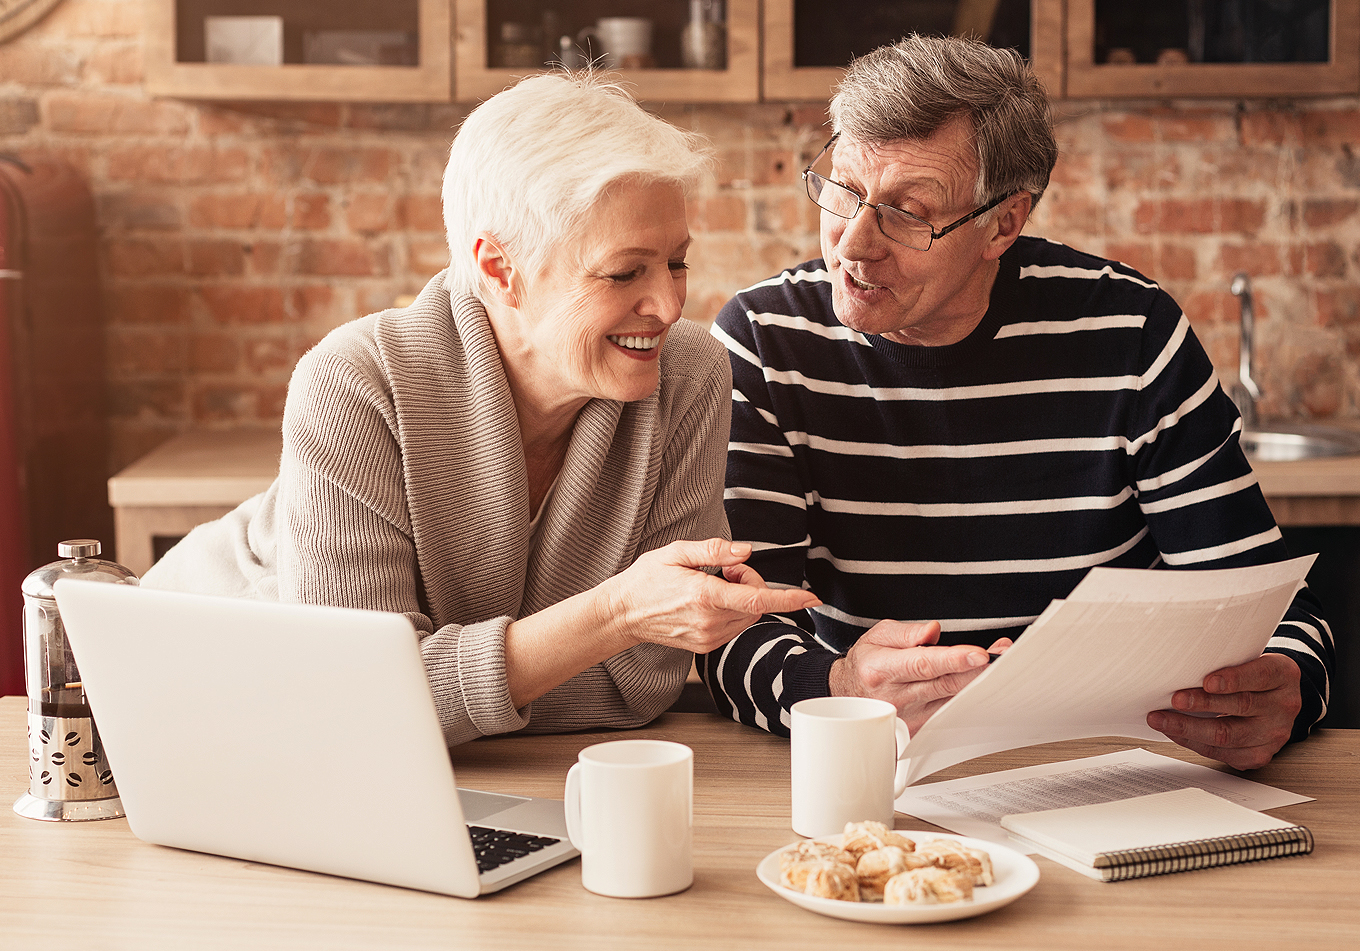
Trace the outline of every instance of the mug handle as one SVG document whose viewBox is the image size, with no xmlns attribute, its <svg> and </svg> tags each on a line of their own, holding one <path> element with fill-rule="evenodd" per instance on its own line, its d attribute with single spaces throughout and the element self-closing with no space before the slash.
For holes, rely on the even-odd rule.
<svg viewBox="0 0 1360 951">
<path fill-rule="evenodd" d="M 907 784 L 907 775 L 910 759 L 904 757 L 910 737 L 909 729 L 903 720 L 895 716 L 894 721 L 897 749 L 897 760 L 894 781 L 894 799 L 903 793 Z"/>
<path fill-rule="evenodd" d="M 566 779 L 564 802 L 564 810 L 568 836 L 571 843 L 578 851 L 584 852 L 582 831 L 580 818 L 581 814 L 580 799 L 580 771 L 581 765 L 578 761 L 570 767 Z"/>
</svg>

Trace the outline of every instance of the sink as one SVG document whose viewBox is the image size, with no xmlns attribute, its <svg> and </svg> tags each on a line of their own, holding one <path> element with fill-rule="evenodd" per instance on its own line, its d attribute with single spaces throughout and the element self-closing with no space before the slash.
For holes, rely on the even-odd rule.
<svg viewBox="0 0 1360 951">
<path fill-rule="evenodd" d="M 1240 443 L 1248 459 L 1253 462 L 1283 462 L 1360 454 L 1360 433 L 1332 427 L 1293 424 L 1261 430 L 1248 428 L 1241 434 Z"/>
<path fill-rule="evenodd" d="M 1239 272 L 1230 283 L 1230 292 L 1240 300 L 1239 380 L 1228 388 L 1229 395 L 1239 409 L 1243 425 L 1240 444 L 1249 462 L 1288 462 L 1360 455 L 1360 429 L 1353 430 L 1334 426 L 1288 421 L 1258 422 L 1257 405 L 1263 394 L 1253 375 L 1254 339 L 1254 303 L 1249 275 Z"/>
</svg>

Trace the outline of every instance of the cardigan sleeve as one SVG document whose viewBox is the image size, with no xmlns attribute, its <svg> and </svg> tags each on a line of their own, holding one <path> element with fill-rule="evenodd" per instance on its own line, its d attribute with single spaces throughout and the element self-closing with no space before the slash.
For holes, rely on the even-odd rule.
<svg viewBox="0 0 1360 951">
<path fill-rule="evenodd" d="M 277 490 L 279 600 L 389 611 L 407 615 L 421 635 L 421 648 L 445 738 L 452 745 L 483 735 L 512 731 L 523 726 L 527 718 L 511 705 L 505 671 L 504 640 L 508 616 L 436 628 L 423 608 L 416 553 L 405 492 L 397 422 L 390 400 L 375 377 L 334 353 L 314 351 L 300 362 L 291 384 L 284 416 L 284 447 Z"/>
</svg>

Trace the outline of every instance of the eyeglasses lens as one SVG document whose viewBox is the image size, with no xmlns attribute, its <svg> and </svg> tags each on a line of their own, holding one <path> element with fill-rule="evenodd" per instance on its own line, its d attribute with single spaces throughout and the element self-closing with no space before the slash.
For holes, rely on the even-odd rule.
<svg viewBox="0 0 1360 951">
<path fill-rule="evenodd" d="M 928 250 L 932 243 L 932 232 L 929 225 L 904 213 L 892 206 L 879 206 L 879 222 L 883 233 L 895 241 L 915 250 Z"/>
<path fill-rule="evenodd" d="M 891 206 L 883 205 L 875 209 L 880 227 L 884 235 L 895 241 L 915 250 L 926 250 L 931 246 L 932 238 L 930 226 Z M 843 218 L 852 219 L 862 205 L 858 195 L 841 185 L 810 171 L 805 176 L 809 198 L 821 208 Z"/>
</svg>

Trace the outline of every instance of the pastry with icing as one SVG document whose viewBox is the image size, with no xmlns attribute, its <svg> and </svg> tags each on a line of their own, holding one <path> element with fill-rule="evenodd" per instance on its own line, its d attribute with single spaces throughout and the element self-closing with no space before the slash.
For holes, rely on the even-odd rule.
<svg viewBox="0 0 1360 951">
<path fill-rule="evenodd" d="M 937 866 L 926 866 L 899 873 L 888 880 L 884 889 L 884 903 L 889 905 L 948 903 L 972 899 L 973 887 L 970 880 L 964 876 Z"/>
</svg>

